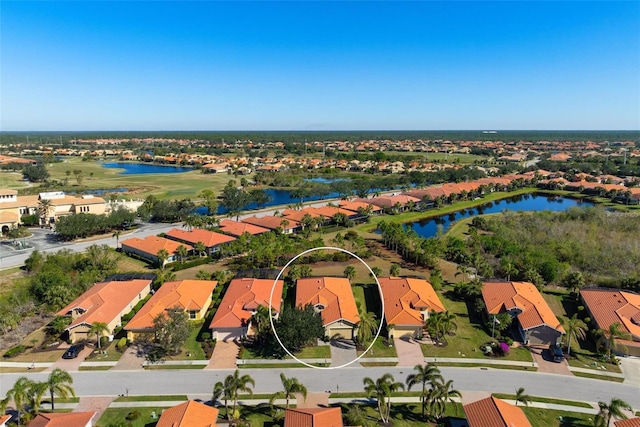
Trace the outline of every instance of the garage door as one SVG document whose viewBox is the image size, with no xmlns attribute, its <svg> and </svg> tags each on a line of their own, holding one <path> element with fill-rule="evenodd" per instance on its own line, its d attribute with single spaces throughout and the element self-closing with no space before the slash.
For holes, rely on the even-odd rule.
<svg viewBox="0 0 640 427">
<path fill-rule="evenodd" d="M 328 330 L 330 338 L 332 338 L 338 335 L 343 338 L 348 339 L 353 339 L 353 329 L 351 328 L 331 328 Z"/>
<path fill-rule="evenodd" d="M 556 343 L 560 335 L 556 330 L 546 327 L 540 327 L 528 331 L 528 339 L 530 344 L 535 345 L 548 345 L 554 343 Z"/>
</svg>

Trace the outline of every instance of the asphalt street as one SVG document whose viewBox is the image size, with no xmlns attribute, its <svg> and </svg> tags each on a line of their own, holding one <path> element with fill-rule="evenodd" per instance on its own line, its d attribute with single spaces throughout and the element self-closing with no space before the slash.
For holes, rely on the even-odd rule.
<svg viewBox="0 0 640 427">
<path fill-rule="evenodd" d="M 454 387 L 461 392 L 479 391 L 514 394 L 517 388 L 524 387 L 529 395 L 590 402 L 609 401 L 615 397 L 620 398 L 632 405 L 636 410 L 640 409 L 640 386 L 571 376 L 497 369 L 442 367 L 441 371 L 446 380 L 454 380 Z M 141 371 L 87 371 L 73 372 L 74 388 L 78 396 L 117 396 L 128 391 L 129 395 L 162 395 L 175 394 L 206 395 L 211 393 L 214 384 L 225 379 L 233 370 L 163 370 Z M 386 367 L 348 368 L 321 370 L 306 368 L 282 369 L 242 369 L 240 373 L 252 375 L 256 383 L 253 393 L 272 393 L 281 389 L 280 373 L 295 377 L 312 392 L 363 392 L 363 377 L 375 379 L 386 373 L 391 373 L 397 381 L 404 382 L 412 370 L 407 368 Z M 0 375 L 0 395 L 4 395 L 21 375 L 42 382 L 48 373 L 11 373 Z"/>
</svg>

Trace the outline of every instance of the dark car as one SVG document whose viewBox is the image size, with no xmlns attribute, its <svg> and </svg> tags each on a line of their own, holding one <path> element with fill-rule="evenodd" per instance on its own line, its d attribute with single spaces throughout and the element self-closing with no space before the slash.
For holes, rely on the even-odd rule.
<svg viewBox="0 0 640 427">
<path fill-rule="evenodd" d="M 555 344 L 551 344 L 549 348 L 551 359 L 555 362 L 559 363 L 563 361 L 564 359 L 564 355 L 562 349 L 559 345 Z"/>
<path fill-rule="evenodd" d="M 73 345 L 63 354 L 62 358 L 65 359 L 69 359 L 76 358 L 79 354 L 84 348 L 84 344 L 75 344 L 77 345 Z"/>
</svg>

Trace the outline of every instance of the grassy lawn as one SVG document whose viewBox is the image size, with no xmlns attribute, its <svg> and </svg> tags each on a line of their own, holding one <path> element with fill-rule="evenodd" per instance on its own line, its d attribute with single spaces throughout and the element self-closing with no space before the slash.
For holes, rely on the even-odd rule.
<svg viewBox="0 0 640 427">
<path fill-rule="evenodd" d="M 228 181 L 235 178 L 226 174 L 204 174 L 197 170 L 176 174 L 171 173 L 157 174 L 119 175 L 120 169 L 104 169 L 99 162 L 84 162 L 79 158 L 67 158 L 64 162 L 54 163 L 49 169 L 52 178 L 63 182 L 66 177 L 66 171 L 72 171 L 76 169 L 82 170 L 84 178 L 82 186 L 78 186 L 74 175 L 70 175 L 69 184 L 64 191 L 81 191 L 85 189 L 107 189 L 124 187 L 135 190 L 135 198 L 144 198 L 152 194 L 160 198 L 190 198 L 195 199 L 202 189 L 210 189 L 217 193 L 221 191 Z M 107 162 L 117 161 L 115 158 Z M 252 179 L 249 174 L 246 179 Z"/>
<path fill-rule="evenodd" d="M 146 370 L 167 370 L 188 369 L 200 369 L 200 370 L 204 369 L 206 365 L 171 365 L 159 364 L 156 364 L 152 365 L 147 365 L 143 368 Z"/>
<path fill-rule="evenodd" d="M 573 406 L 587 408 L 592 408 L 592 406 L 584 402 L 567 400 L 557 399 L 535 396 L 530 396 L 532 401 L 536 402 L 556 404 Z M 510 394 L 496 393 L 491 394 L 496 398 L 510 400 L 515 400 L 515 395 Z"/>
<path fill-rule="evenodd" d="M 15 362 L 54 362 L 61 358 L 65 350 L 58 350 L 58 349 L 42 351 L 37 349 L 29 348 L 26 352 L 11 358 L 3 358 L 2 361 Z"/>
<path fill-rule="evenodd" d="M 112 368 L 112 366 L 81 366 L 77 369 L 80 371 L 104 371 L 108 370 Z"/>
<path fill-rule="evenodd" d="M 445 347 L 439 347 L 429 344 L 422 344 L 421 347 L 425 357 L 462 357 L 488 359 L 492 359 L 486 356 L 479 350 L 479 346 L 491 340 L 491 336 L 486 332 L 483 326 L 479 324 L 478 319 L 470 318 L 467 309 L 467 304 L 463 301 L 455 301 L 445 297 L 441 297 L 441 299 L 447 309 L 452 313 L 456 315 L 456 323 L 458 327 L 456 335 L 447 337 L 449 344 Z M 524 348 L 512 348 L 508 356 L 500 360 L 521 361 L 531 362 L 533 360 L 529 351 Z"/>
<path fill-rule="evenodd" d="M 32 369 L 24 368 L 16 368 L 0 367 L 0 373 L 20 373 L 24 372 L 25 373 L 27 372 L 32 373 L 41 372 L 48 368 L 36 368 Z"/>
<path fill-rule="evenodd" d="M 303 348 L 300 352 L 296 353 L 295 352 L 295 356 L 300 359 L 325 358 L 330 358 L 331 356 L 330 345 L 319 345 L 317 346 L 312 346 Z M 284 359 L 291 359 L 291 357 L 287 355 Z"/>
<path fill-rule="evenodd" d="M 142 407 L 138 408 L 107 408 L 96 424 L 96 427 L 105 427 L 118 422 L 125 422 L 125 425 L 132 427 L 152 427 L 156 425 L 157 420 L 165 408 L 159 407 Z M 140 417 L 132 421 L 126 420 L 126 416 L 133 411 L 137 411 L 140 413 Z M 155 418 L 152 418 L 152 414 L 155 414 Z"/>
<path fill-rule="evenodd" d="M 365 355 L 361 360 L 368 358 L 389 357 L 397 357 L 397 354 L 395 346 L 388 347 L 390 346 L 385 343 L 386 339 L 382 337 L 378 337 L 375 342 L 372 348 Z M 362 354 L 363 351 L 359 350 L 357 352 L 358 355 Z"/>
<path fill-rule="evenodd" d="M 205 354 L 200 344 L 201 343 L 196 340 L 205 321 L 201 320 L 199 321 L 194 321 L 191 325 L 191 330 L 188 338 L 180 353 L 176 356 L 171 357 L 171 360 L 197 360 L 206 359 Z"/>
<path fill-rule="evenodd" d="M 604 375 L 592 374 L 590 373 L 576 372 L 574 370 L 573 375 L 575 376 L 594 379 L 602 380 L 621 383 L 624 381 L 624 378 L 606 376 Z"/>
<path fill-rule="evenodd" d="M 274 369 L 297 368 L 307 368 L 307 366 L 301 363 L 280 363 L 275 365 L 273 364 L 260 364 L 258 359 L 255 363 L 250 363 L 244 364 L 237 366 L 241 369 Z M 327 367 L 330 365 L 327 363 L 312 363 L 309 365 L 320 367 Z"/>
<path fill-rule="evenodd" d="M 86 360 L 94 361 L 107 362 L 107 361 L 112 362 L 118 361 L 122 357 L 123 353 L 117 350 L 116 347 L 119 338 L 115 338 L 108 346 L 98 349 L 96 348 L 89 356 Z"/>
<path fill-rule="evenodd" d="M 188 400 L 187 395 L 155 395 L 153 396 L 121 396 L 114 400 L 114 402 L 138 402 L 161 401 L 184 401 Z"/>
<path fill-rule="evenodd" d="M 533 427 L 589 427 L 593 426 L 593 415 L 566 411 L 559 411 L 536 408 L 523 407 L 522 409 Z"/>
</svg>

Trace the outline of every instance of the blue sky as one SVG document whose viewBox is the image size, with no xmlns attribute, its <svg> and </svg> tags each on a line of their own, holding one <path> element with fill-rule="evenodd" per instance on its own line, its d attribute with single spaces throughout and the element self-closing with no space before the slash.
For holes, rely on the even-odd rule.
<svg viewBox="0 0 640 427">
<path fill-rule="evenodd" d="M 640 2 L 512 1 L 484 2 L 291 2 L 166 2 L 2 1 L 0 8 L 0 130 L 412 130 L 495 129 L 640 129 Z"/>
</svg>

